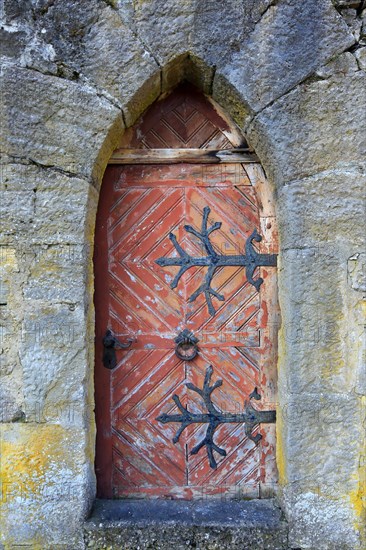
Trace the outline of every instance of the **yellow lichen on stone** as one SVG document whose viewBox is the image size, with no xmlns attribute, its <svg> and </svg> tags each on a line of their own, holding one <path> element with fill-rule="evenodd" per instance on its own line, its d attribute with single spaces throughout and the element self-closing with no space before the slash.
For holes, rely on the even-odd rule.
<svg viewBox="0 0 366 550">
<path fill-rule="evenodd" d="M 349 499 L 357 517 L 357 519 L 355 527 L 359 529 L 364 542 L 366 545 L 366 441 L 363 447 L 363 452 L 361 453 L 358 471 L 355 475 L 357 482 L 357 486 L 349 495 Z M 361 399 L 362 409 L 366 411 L 366 398 L 364 395 Z"/>
<path fill-rule="evenodd" d="M 19 271 L 16 255 L 15 249 L 7 246 L 1 246 L 0 249 L 0 301 L 3 303 L 7 303 L 9 298 L 11 286 L 12 286 L 12 280 L 15 272 Z"/>
<path fill-rule="evenodd" d="M 85 474 L 85 438 L 77 426 L 65 428 L 59 424 L 30 423 L 26 424 L 13 423 L 2 425 L 0 433 L 0 451 L 1 455 L 0 466 L 0 487 L 2 494 L 0 510 L 1 526 L 0 546 L 4 545 L 5 550 L 12 549 L 16 545 L 24 544 L 35 550 L 55 547 L 52 542 L 60 540 L 60 534 L 55 533 L 53 525 L 60 526 L 62 543 L 72 539 L 75 521 L 82 521 L 85 514 L 85 496 L 84 492 Z M 24 515 L 30 519 L 24 526 Z M 75 547 L 71 541 L 69 548 Z"/>
<path fill-rule="evenodd" d="M 0 268 L 4 268 L 6 269 L 13 268 L 18 269 L 16 257 L 16 250 L 7 246 L 3 246 L 1 247 L 0 256 Z"/>
<path fill-rule="evenodd" d="M 279 477 L 279 481 L 280 485 L 285 485 L 287 482 L 285 453 L 283 441 L 283 426 L 281 410 L 280 411 L 278 407 L 276 417 L 276 456 L 277 466 Z"/>
<path fill-rule="evenodd" d="M 286 463 L 286 457 L 285 438 L 283 420 L 283 411 L 278 403 L 276 414 L 276 460 L 279 478 L 279 484 L 283 486 L 287 484 Z M 281 329 L 278 334 L 279 359 L 282 358 L 282 360 L 286 352 L 286 344 L 285 337 L 283 329 Z M 279 374 L 279 368 L 282 361 L 278 360 L 278 376 Z"/>
<path fill-rule="evenodd" d="M 71 466 L 67 442 L 67 431 L 62 426 L 53 424 L 43 425 L 12 424 L 12 430 L 2 429 L 0 448 L 1 455 L 0 470 L 0 477 L 2 492 L 1 505 L 11 500 L 19 497 L 23 499 L 32 496 L 42 496 L 42 487 L 45 483 L 52 484 L 52 469 Z"/>
<path fill-rule="evenodd" d="M 350 500 L 353 507 L 358 517 L 361 517 L 364 512 L 364 505 L 363 500 L 365 497 L 365 493 L 364 488 L 362 491 L 362 486 L 359 482 L 358 487 L 358 488 L 351 492 L 349 496 L 350 496 Z"/>
</svg>

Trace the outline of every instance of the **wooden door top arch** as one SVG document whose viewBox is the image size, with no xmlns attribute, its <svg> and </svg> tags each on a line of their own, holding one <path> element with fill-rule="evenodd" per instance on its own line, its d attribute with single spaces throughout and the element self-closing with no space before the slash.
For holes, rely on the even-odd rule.
<svg viewBox="0 0 366 550">
<path fill-rule="evenodd" d="M 151 164 L 166 164 L 187 162 L 208 164 L 241 162 L 248 163 L 258 162 L 258 158 L 248 147 L 246 141 L 239 132 L 234 123 L 225 117 L 218 105 L 189 84 L 182 84 L 171 93 L 163 96 L 150 107 L 140 118 L 135 125 L 126 131 L 118 147 L 114 152 L 109 162 L 111 164 L 140 164 L 145 162 Z"/>
<path fill-rule="evenodd" d="M 171 93 L 165 94 L 148 109 L 143 114 L 134 126 L 126 130 L 118 148 L 156 149 L 177 149 L 181 148 L 202 149 L 230 149 L 234 147 L 247 148 L 247 143 L 236 129 L 233 123 L 229 122 L 220 111 L 219 107 L 190 84 L 184 83 L 179 86 Z"/>
</svg>

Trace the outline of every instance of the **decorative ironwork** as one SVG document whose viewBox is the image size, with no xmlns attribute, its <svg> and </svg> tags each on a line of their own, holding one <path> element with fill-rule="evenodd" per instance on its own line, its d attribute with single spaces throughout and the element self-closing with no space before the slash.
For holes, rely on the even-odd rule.
<svg viewBox="0 0 366 550">
<path fill-rule="evenodd" d="M 261 434 L 252 435 L 252 432 L 255 426 L 261 423 L 274 423 L 276 419 L 276 411 L 272 410 L 264 411 L 259 411 L 253 408 L 249 400 L 245 402 L 244 412 L 240 413 L 225 413 L 221 412 L 216 408 L 211 399 L 211 395 L 214 390 L 222 385 L 222 380 L 218 380 L 210 387 L 211 377 L 213 373 L 213 368 L 211 364 L 206 371 L 202 390 L 191 383 L 186 383 L 186 387 L 197 393 L 203 398 L 208 413 L 197 414 L 190 412 L 182 404 L 178 395 L 174 394 L 172 398 L 180 411 L 181 414 L 163 414 L 155 419 L 164 424 L 172 422 L 181 424 L 172 441 L 174 444 L 178 442 L 181 435 L 185 428 L 192 424 L 197 423 L 208 424 L 205 437 L 191 450 L 190 455 L 196 455 L 202 447 L 206 447 L 208 457 L 211 468 L 216 469 L 217 465 L 213 452 L 215 452 L 224 457 L 226 456 L 226 451 L 215 444 L 213 439 L 216 428 L 221 424 L 228 423 L 245 423 L 245 433 L 249 439 L 256 443 L 262 438 Z M 249 396 L 249 398 L 259 400 L 261 397 L 256 388 Z"/>
<path fill-rule="evenodd" d="M 222 222 L 214 222 L 210 227 L 207 227 L 208 219 L 210 213 L 210 209 L 207 205 L 203 210 L 201 233 L 188 224 L 184 226 L 185 231 L 192 234 L 198 238 L 203 244 L 207 253 L 206 257 L 192 257 L 180 246 L 175 235 L 170 232 L 169 237 L 180 257 L 172 257 L 170 258 L 162 257 L 156 260 L 157 264 L 163 267 L 170 266 L 180 266 L 178 273 L 174 278 L 170 286 L 172 289 L 176 288 L 182 275 L 190 268 L 196 266 L 202 266 L 209 267 L 203 283 L 189 298 L 187 302 L 193 302 L 200 294 L 204 294 L 210 315 L 215 316 L 215 310 L 212 301 L 212 296 L 222 302 L 226 299 L 210 286 L 214 275 L 217 268 L 228 266 L 241 266 L 245 267 L 246 277 L 249 283 L 253 285 L 258 292 L 263 280 L 261 277 L 253 279 L 254 270 L 259 266 L 270 266 L 275 267 L 277 264 L 277 254 L 258 254 L 253 245 L 253 241 L 259 242 L 263 239 L 255 229 L 248 238 L 245 244 L 245 255 L 221 255 L 216 252 L 211 242 L 209 237 L 212 232 L 221 228 Z"/>
<path fill-rule="evenodd" d="M 117 340 L 110 330 L 107 330 L 103 338 L 103 363 L 104 367 L 111 370 L 115 368 L 117 364 L 115 348 L 128 349 L 134 341 L 134 339 L 128 339 L 127 343 L 123 344 Z"/>
<path fill-rule="evenodd" d="M 185 361 L 189 361 L 194 359 L 198 353 L 198 348 L 197 344 L 199 340 L 193 334 L 193 333 L 186 328 L 173 340 L 177 344 L 175 348 L 175 352 L 178 358 Z"/>
</svg>

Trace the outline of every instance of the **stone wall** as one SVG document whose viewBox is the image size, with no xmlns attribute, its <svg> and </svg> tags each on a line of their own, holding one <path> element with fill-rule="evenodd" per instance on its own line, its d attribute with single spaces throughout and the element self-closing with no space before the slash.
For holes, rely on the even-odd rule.
<svg viewBox="0 0 366 550">
<path fill-rule="evenodd" d="M 106 163 L 123 133 L 156 98 L 186 78 L 215 99 L 235 121 L 259 157 L 276 194 L 281 246 L 279 277 L 282 324 L 280 333 L 279 378 L 278 464 L 281 484 L 280 500 L 290 525 L 289 548 L 352 550 L 365 547 L 366 472 L 365 426 L 366 392 L 364 323 L 366 282 L 365 277 L 366 5 L 358 0 L 226 0 L 222 2 L 207 0 L 2 0 L 1 151 L 2 234 L 0 244 L 0 325 L 1 541 L 6 549 L 22 544 L 32 548 L 83 548 L 81 527 L 94 498 L 93 344 L 94 340 L 92 250 L 94 223 L 99 189 Z"/>
</svg>

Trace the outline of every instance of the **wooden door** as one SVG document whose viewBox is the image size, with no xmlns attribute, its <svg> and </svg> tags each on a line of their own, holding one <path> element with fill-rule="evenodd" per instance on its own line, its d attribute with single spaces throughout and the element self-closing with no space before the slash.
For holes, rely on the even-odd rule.
<svg viewBox="0 0 366 550">
<path fill-rule="evenodd" d="M 253 422 L 253 429 L 247 432 L 240 416 L 246 410 L 270 410 L 274 409 L 276 344 L 270 325 L 276 305 L 274 289 L 276 242 L 252 239 L 254 230 L 260 231 L 263 225 L 251 171 L 240 164 L 215 165 L 178 164 L 170 165 L 109 166 L 105 175 L 97 219 L 95 263 L 96 277 L 96 367 L 97 461 L 98 493 L 100 497 L 143 497 L 196 498 L 226 494 L 230 497 L 257 496 L 276 483 L 274 451 L 274 424 Z M 181 360 L 175 353 L 176 337 L 186 328 L 198 339 L 198 355 L 191 361 Z M 116 365 L 112 371 L 103 366 L 103 336 L 108 329 L 122 344 L 133 338 L 133 344 L 127 349 L 115 349 Z M 261 256 L 262 265 L 251 276 L 240 260 L 251 249 Z M 186 410 L 193 414 L 192 422 L 177 419 Z M 179 428 L 183 429 L 177 442 L 176 434 Z M 209 391 L 219 379 L 222 384 Z"/>
</svg>

